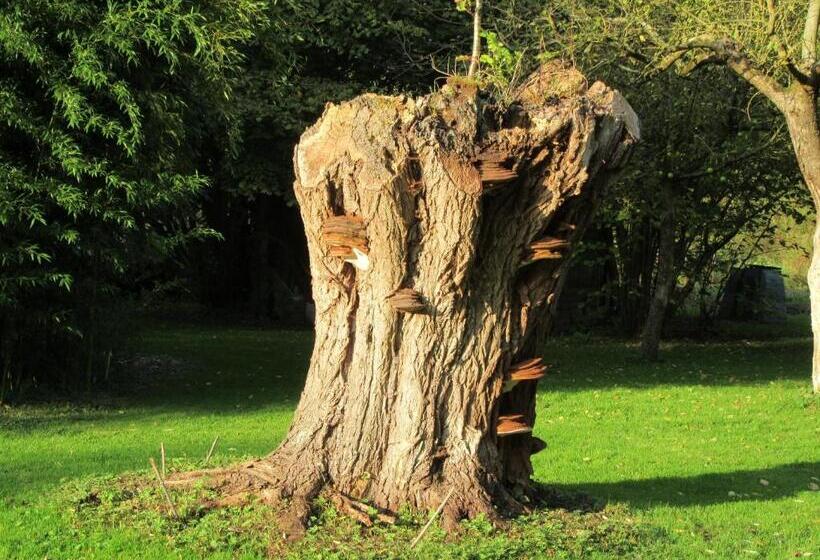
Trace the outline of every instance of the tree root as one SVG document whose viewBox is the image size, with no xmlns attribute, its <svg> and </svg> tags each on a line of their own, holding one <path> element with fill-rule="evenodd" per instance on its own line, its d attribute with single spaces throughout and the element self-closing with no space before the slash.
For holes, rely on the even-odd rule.
<svg viewBox="0 0 820 560">
<path fill-rule="evenodd" d="M 388 509 L 360 501 L 337 489 L 316 470 L 305 469 L 304 464 L 297 466 L 290 462 L 275 463 L 272 456 L 227 468 L 207 469 L 173 474 L 166 479 L 167 487 L 176 490 L 191 488 L 200 485 L 217 493 L 219 497 L 202 504 L 207 509 L 241 506 L 256 501 L 275 508 L 278 527 L 284 540 L 291 542 L 304 536 L 312 509 L 311 504 L 322 493 L 339 511 L 367 528 L 379 523 L 394 525 L 397 520 L 396 514 Z M 498 527 L 504 527 L 506 518 L 530 512 L 530 508 L 500 483 L 490 484 L 489 491 L 476 477 L 464 473 L 454 478 L 446 477 L 427 491 L 430 511 L 443 504 L 439 520 L 442 527 L 449 533 L 457 533 L 460 521 L 482 516 Z M 523 501 L 529 501 L 529 495 Z"/>
<path fill-rule="evenodd" d="M 330 491 L 329 496 L 330 500 L 339 511 L 345 514 L 367 527 L 373 526 L 374 522 L 371 516 L 371 510 L 375 511 L 375 516 L 377 521 L 383 523 L 393 525 L 397 519 L 395 515 L 390 511 L 363 503 L 337 491 Z"/>
</svg>

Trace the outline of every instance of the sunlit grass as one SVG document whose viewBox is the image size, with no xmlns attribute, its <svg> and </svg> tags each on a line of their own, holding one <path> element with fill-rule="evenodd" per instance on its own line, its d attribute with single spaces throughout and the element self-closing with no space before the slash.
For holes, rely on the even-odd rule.
<svg viewBox="0 0 820 560">
<path fill-rule="evenodd" d="M 663 558 L 783 558 L 820 552 L 820 494 L 810 488 L 820 482 L 818 402 L 808 391 L 810 346 L 805 323 L 789 325 L 787 338 L 756 336 L 756 331 L 734 329 L 732 339 L 704 344 L 678 342 L 665 346 L 663 363 L 643 364 L 629 343 L 577 337 L 558 339 L 544 349 L 551 373 L 541 384 L 536 431 L 551 447 L 535 457 L 535 478 L 568 492 L 583 491 L 614 504 L 624 504 L 635 520 L 658 531 L 632 550 L 637 556 Z M 161 530 L 149 531 L 125 525 L 99 530 L 79 525 L 70 514 L 74 505 L 65 501 L 65 487 L 94 476 L 147 470 L 147 459 L 163 441 L 173 461 L 201 461 L 215 435 L 220 437 L 214 460 L 222 462 L 269 452 L 283 436 L 299 396 L 312 341 L 310 332 L 164 325 L 154 324 L 132 340 L 132 350 L 141 357 L 139 376 L 112 388 L 110 396 L 86 405 L 27 405 L 0 412 L 0 558 L 138 558 L 199 557 L 195 545 L 169 541 Z M 486 556 L 512 550 L 509 539 L 500 544 L 473 531 L 469 543 Z M 557 554 L 599 557 L 613 546 L 612 542 L 587 548 L 559 548 Z M 443 540 L 429 553 L 469 558 L 469 547 L 446 545 Z M 532 539 L 555 529 L 554 519 L 528 528 L 519 538 Z M 379 543 L 400 536 L 379 533 Z"/>
</svg>

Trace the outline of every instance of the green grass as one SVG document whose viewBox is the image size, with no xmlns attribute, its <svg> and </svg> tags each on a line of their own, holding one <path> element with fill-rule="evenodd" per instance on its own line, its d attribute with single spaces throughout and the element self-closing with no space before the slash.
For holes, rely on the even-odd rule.
<svg viewBox="0 0 820 560">
<path fill-rule="evenodd" d="M 610 503 L 607 510 L 591 514 L 548 512 L 517 523 L 508 533 L 498 533 L 479 521 L 469 525 L 461 542 L 449 542 L 435 530 L 413 557 L 503 558 L 528 553 L 531 557 L 790 558 L 811 553 L 820 557 L 820 493 L 809 488 L 820 483 L 818 399 L 808 393 L 808 367 L 811 350 L 806 321 L 787 325 L 781 337 L 761 336 L 745 327 L 732 330 L 730 339 L 708 343 L 675 342 L 664 346 L 664 362 L 652 365 L 639 361 L 636 349 L 623 342 L 579 337 L 559 339 L 545 347 L 546 360 L 554 366 L 540 388 L 536 434 L 550 443 L 549 449 L 534 457 L 535 477 L 565 493 L 585 492 Z M 175 527 L 159 511 L 133 512 L 108 477 L 130 471 L 147 472 L 147 459 L 163 441 L 177 466 L 200 462 L 216 434 L 221 437 L 214 461 L 222 463 L 269 452 L 284 435 L 300 391 L 311 347 L 310 332 L 152 324 L 131 340 L 139 374 L 88 405 L 23 405 L 0 411 L 0 558 L 181 558 L 254 556 L 265 548 L 259 537 L 269 522 L 259 508 L 210 514 Z M 400 554 L 419 527 L 410 521 L 391 530 L 380 529 L 369 535 L 324 509 L 307 540 L 288 552 L 297 557 L 349 556 Z M 92 487 L 106 492 L 98 512 L 77 506 L 77 498 Z M 245 523 L 250 530 L 237 534 L 236 524 Z M 144 500 L 158 500 L 155 491 Z"/>
</svg>

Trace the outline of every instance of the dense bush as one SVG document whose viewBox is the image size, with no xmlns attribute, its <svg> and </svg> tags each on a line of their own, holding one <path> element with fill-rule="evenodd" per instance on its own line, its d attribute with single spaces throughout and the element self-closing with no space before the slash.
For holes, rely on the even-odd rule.
<svg viewBox="0 0 820 560">
<path fill-rule="evenodd" d="M 226 0 L 204 4 L 186 0 L 87 1 L 83 0 L 21 0 L 4 3 L 0 11 L 0 251 L 0 290 L 2 395 L 20 391 L 26 384 L 58 375 L 69 382 L 66 367 L 81 364 L 92 377 L 98 355 L 108 353 L 93 325 L 111 294 L 125 283 L 136 283 L 160 254 L 169 254 L 188 239 L 210 233 L 195 210 L 195 197 L 207 184 L 202 160 L 232 144 L 230 99 L 242 58 L 241 48 L 263 16 L 260 6 L 248 0 Z"/>
</svg>

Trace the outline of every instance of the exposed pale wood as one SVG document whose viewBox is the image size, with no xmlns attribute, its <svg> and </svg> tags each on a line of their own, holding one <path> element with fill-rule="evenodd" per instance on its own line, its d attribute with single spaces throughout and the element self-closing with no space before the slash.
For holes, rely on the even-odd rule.
<svg viewBox="0 0 820 560">
<path fill-rule="evenodd" d="M 468 77 L 473 78 L 478 70 L 480 62 L 481 52 L 481 34 L 482 4 L 482 0 L 474 0 L 473 27 L 472 49 L 469 69 L 468 70 Z"/>
<path fill-rule="evenodd" d="M 806 15 L 802 39 L 801 52 L 803 61 L 808 66 L 812 65 L 818 62 L 817 52 L 818 30 L 820 26 L 820 0 L 809 0 Z"/>
<path fill-rule="evenodd" d="M 449 491 L 438 507 L 433 513 L 418 534 L 410 544 L 410 549 L 413 549 L 421 539 L 435 520 L 441 513 L 454 493 L 455 489 L 450 489 Z"/>
<path fill-rule="evenodd" d="M 161 470 L 162 478 L 165 479 L 166 477 L 166 453 L 164 443 L 161 443 L 160 449 L 161 453 Z"/>
<path fill-rule="evenodd" d="M 816 212 L 820 216 L 820 124 L 818 120 L 817 103 L 817 89 L 795 84 L 790 89 L 783 108 L 798 165 L 806 185 L 812 196 Z M 812 256 L 807 276 L 811 306 L 811 320 L 814 339 L 812 369 L 812 380 L 814 392 L 820 394 L 820 218 L 815 225 Z"/>
</svg>

